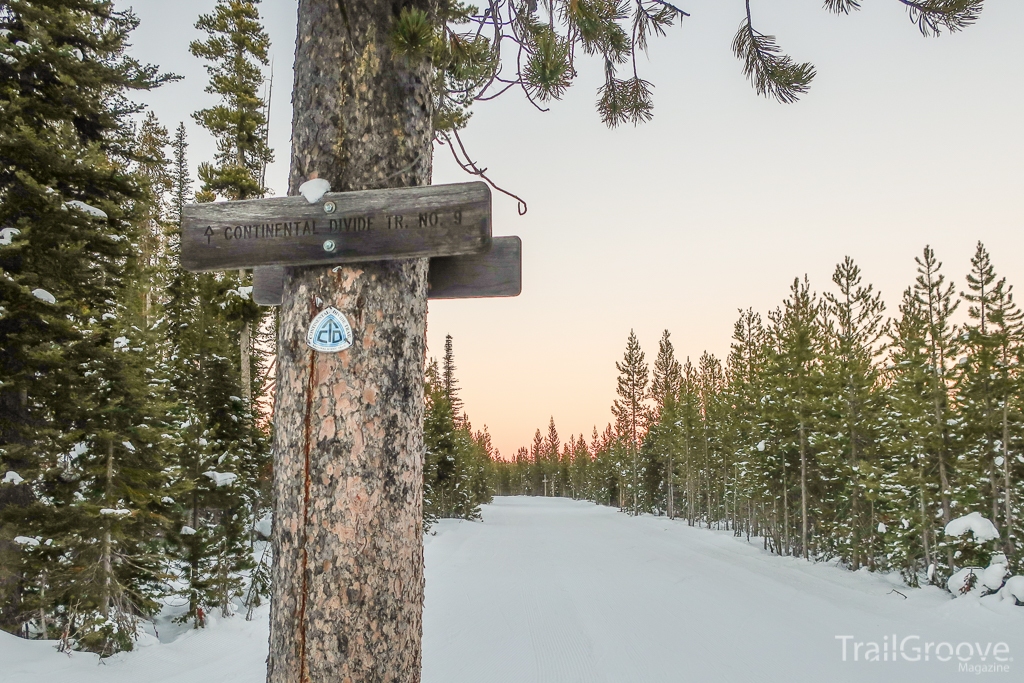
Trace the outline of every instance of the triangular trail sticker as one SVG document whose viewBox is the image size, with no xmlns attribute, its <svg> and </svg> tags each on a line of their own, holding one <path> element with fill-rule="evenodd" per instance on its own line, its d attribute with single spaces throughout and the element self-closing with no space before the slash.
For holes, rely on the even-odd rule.
<svg viewBox="0 0 1024 683">
<path fill-rule="evenodd" d="M 307 335 L 307 344 L 314 350 L 327 353 L 341 351 L 350 347 L 352 343 L 352 332 L 348 321 L 340 311 L 332 307 L 328 307 L 323 310 L 311 321 Z"/>
</svg>

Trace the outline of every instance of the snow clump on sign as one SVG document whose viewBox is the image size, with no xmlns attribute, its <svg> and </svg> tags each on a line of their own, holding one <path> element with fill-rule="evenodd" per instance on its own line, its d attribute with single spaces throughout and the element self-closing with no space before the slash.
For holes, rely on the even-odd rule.
<svg viewBox="0 0 1024 683">
<path fill-rule="evenodd" d="M 319 201 L 331 188 L 330 183 L 324 179 L 318 178 L 309 180 L 301 184 L 299 188 L 299 193 L 306 199 L 308 203 L 313 204 Z"/>
<path fill-rule="evenodd" d="M 944 532 L 946 536 L 961 537 L 969 531 L 973 532 L 975 541 L 983 543 L 998 538 L 999 534 L 992 522 L 977 512 L 973 512 L 953 520 L 946 525 Z"/>
<path fill-rule="evenodd" d="M 31 291 L 31 295 L 47 303 L 53 304 L 57 303 L 55 297 L 49 292 L 43 289 L 36 289 Z"/>
<path fill-rule="evenodd" d="M 8 483 L 17 485 L 23 482 L 24 480 L 19 474 L 13 471 L 7 471 L 2 480 L 2 483 Z"/>
<path fill-rule="evenodd" d="M 211 470 L 203 473 L 203 474 L 212 480 L 216 485 L 218 487 L 230 485 L 237 479 L 237 475 L 233 473 L 222 473 Z"/>
</svg>

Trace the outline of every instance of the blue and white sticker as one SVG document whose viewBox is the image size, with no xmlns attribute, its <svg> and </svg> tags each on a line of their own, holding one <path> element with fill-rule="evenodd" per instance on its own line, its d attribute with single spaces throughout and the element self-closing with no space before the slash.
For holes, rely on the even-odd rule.
<svg viewBox="0 0 1024 683">
<path fill-rule="evenodd" d="M 352 332 L 348 321 L 340 311 L 332 307 L 327 307 L 318 314 L 311 322 L 307 335 L 307 344 L 316 351 L 328 353 L 341 351 L 350 347 L 352 343 Z"/>
</svg>

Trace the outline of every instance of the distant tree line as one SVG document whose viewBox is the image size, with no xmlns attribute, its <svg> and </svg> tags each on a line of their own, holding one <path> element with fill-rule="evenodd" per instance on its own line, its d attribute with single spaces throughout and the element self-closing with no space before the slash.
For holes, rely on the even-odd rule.
<svg viewBox="0 0 1024 683">
<path fill-rule="evenodd" d="M 1022 571 L 1024 476 L 1024 326 L 1009 283 L 997 274 L 987 249 L 979 242 L 962 289 L 948 280 L 930 247 L 916 259 L 917 277 L 902 295 L 896 316 L 887 317 L 881 298 L 849 257 L 836 266 L 828 292 L 816 294 L 806 277 L 795 279 L 784 302 L 764 317 L 751 309 L 739 312 L 728 357 L 724 361 L 705 351 L 695 362 L 678 360 L 666 330 L 650 370 L 634 333 L 630 333 L 619 372 L 613 422 L 586 441 L 582 434 L 561 443 L 552 418 L 545 437 L 538 429 L 531 446 L 520 448 L 512 460 L 495 462 L 494 489 L 499 495 L 541 495 L 546 478 L 549 494 L 596 501 L 628 512 L 662 514 L 756 538 L 772 553 L 841 561 L 850 569 L 898 570 L 910 584 L 943 583 L 956 569 L 981 559 L 943 529 L 952 520 L 976 511 L 993 522 L 1000 535 L 985 548 L 1007 556 L 1011 570 Z"/>
</svg>

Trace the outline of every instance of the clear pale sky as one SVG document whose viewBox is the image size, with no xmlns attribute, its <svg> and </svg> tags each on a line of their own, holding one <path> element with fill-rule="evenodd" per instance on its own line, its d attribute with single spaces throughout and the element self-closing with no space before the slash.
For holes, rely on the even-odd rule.
<svg viewBox="0 0 1024 683">
<path fill-rule="evenodd" d="M 635 330 L 651 364 L 663 329 L 669 329 L 679 357 L 696 359 L 705 349 L 724 357 L 739 308 L 752 307 L 763 314 L 781 303 L 794 276 L 807 274 L 817 292 L 828 288 L 834 265 L 849 254 L 895 313 L 901 292 L 914 281 L 914 257 L 930 243 L 960 290 L 978 239 L 990 249 L 998 273 L 1024 289 L 1024 130 L 1024 40 L 1024 1 L 988 0 L 978 24 L 960 34 L 923 39 L 897 0 L 865 0 L 863 10 L 845 18 L 824 12 L 821 0 L 753 0 L 754 26 L 771 35 L 798 61 L 813 61 L 819 72 L 810 92 L 799 104 L 785 106 L 756 96 L 729 47 L 744 12 L 742 0 L 680 0 L 690 19 L 653 44 L 640 75 L 655 84 L 655 117 L 648 125 L 608 130 L 593 109 L 602 72 L 598 61 L 579 64 L 580 77 L 564 99 L 541 114 L 515 93 L 479 105 L 464 138 L 472 155 L 494 180 L 529 201 L 528 215 L 519 218 L 514 203 L 495 192 L 493 233 L 522 236 L 524 291 L 519 298 L 431 302 L 428 324 L 429 353 L 442 354 L 445 334 L 452 334 L 463 398 L 475 429 L 486 424 L 502 454 L 510 456 L 553 416 L 563 440 L 609 422 L 617 370 L 630 329 Z M 170 130 L 183 120 L 189 128 L 192 166 L 213 156 L 213 141 L 190 119 L 191 112 L 212 103 L 201 62 L 187 53 L 195 18 L 213 7 L 213 0 L 119 0 L 119 6 L 133 6 L 142 23 L 134 38 L 133 56 L 186 77 L 144 97 Z M 280 195 L 286 189 L 296 2 L 264 0 L 260 8 L 273 43 L 274 73 L 271 138 L 278 160 L 269 170 L 269 184 Z M 447 148 L 435 149 L 434 183 L 470 180 L 452 162 Z"/>
</svg>

